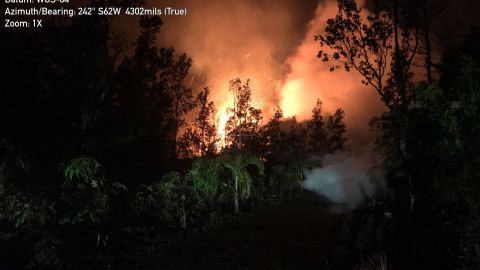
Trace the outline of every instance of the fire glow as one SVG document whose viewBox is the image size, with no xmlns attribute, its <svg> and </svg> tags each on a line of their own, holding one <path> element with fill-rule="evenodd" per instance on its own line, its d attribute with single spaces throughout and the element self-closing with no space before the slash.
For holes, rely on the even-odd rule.
<svg viewBox="0 0 480 270">
<path fill-rule="evenodd" d="M 210 99 L 214 101 L 217 111 L 215 119 L 219 136 L 223 142 L 225 138 L 225 125 L 229 117 L 227 109 L 233 106 L 233 93 L 228 91 L 228 81 L 238 77 L 244 82 L 251 79 L 252 105 L 262 110 L 264 124 L 272 117 L 276 108 L 281 107 L 285 117 L 295 117 L 300 121 L 308 119 L 317 99 L 322 99 L 325 114 L 333 113 L 340 106 L 346 113 L 347 126 L 365 127 L 371 117 L 383 109 L 375 92 L 361 85 L 360 75 L 341 71 L 330 72 L 330 66 L 322 62 L 317 56 L 320 46 L 313 38 L 325 29 L 327 19 L 335 16 L 337 12 L 337 0 L 312 1 L 310 9 L 295 10 L 298 6 L 297 1 L 289 0 L 280 1 L 256 0 L 235 1 L 231 2 L 216 0 L 209 1 L 209 8 L 205 8 L 203 1 L 185 1 L 186 8 L 197 11 L 181 18 L 167 17 L 162 32 L 162 42 L 175 47 L 178 51 L 187 53 L 193 60 L 192 72 L 195 76 L 191 84 L 201 89 L 207 85 L 212 91 Z"/>
<path fill-rule="evenodd" d="M 219 113 L 217 113 L 216 122 L 217 120 L 217 133 L 219 137 L 219 140 L 217 144 L 217 147 L 220 149 L 226 146 L 226 132 L 225 127 L 226 129 L 226 124 L 230 116 L 229 115 L 226 109 L 223 112 Z"/>
<path fill-rule="evenodd" d="M 285 83 L 281 90 L 281 94 L 282 100 L 280 105 L 283 111 L 285 117 L 292 117 L 298 114 L 301 110 L 302 105 L 298 100 L 300 99 L 302 87 L 302 84 L 300 80 L 290 80 Z"/>
</svg>

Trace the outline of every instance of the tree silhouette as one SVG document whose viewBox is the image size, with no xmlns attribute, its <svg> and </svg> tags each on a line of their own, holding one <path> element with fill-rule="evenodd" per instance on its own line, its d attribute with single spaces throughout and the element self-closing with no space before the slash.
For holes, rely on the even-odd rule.
<svg viewBox="0 0 480 270">
<path fill-rule="evenodd" d="M 339 1 L 338 6 L 338 14 L 333 18 L 327 20 L 327 25 L 324 35 L 319 35 L 314 38 L 323 46 L 327 46 L 335 51 L 331 54 L 321 51 L 317 55 L 324 61 L 329 61 L 330 58 L 341 63 L 346 71 L 353 69 L 357 70 L 364 78 L 362 81 L 363 84 L 372 86 L 387 103 L 387 94 L 384 89 L 384 78 L 388 69 L 388 58 L 392 48 L 391 40 L 393 31 L 391 20 L 385 13 L 367 17 L 367 23 L 362 20 L 361 9 L 357 6 L 356 1 Z"/>
<path fill-rule="evenodd" d="M 344 121 L 345 112 L 339 108 L 334 114 L 328 117 L 326 133 L 327 137 L 328 153 L 332 153 L 338 150 L 344 150 L 344 145 L 346 141 L 345 135 L 346 129 L 346 125 Z"/>
<path fill-rule="evenodd" d="M 234 97 L 234 107 L 228 109 L 231 114 L 230 118 L 227 121 L 225 129 L 227 136 L 226 136 L 228 144 L 241 148 L 246 147 L 249 149 L 254 150 L 259 135 L 262 118 L 261 110 L 252 106 L 250 81 L 248 80 L 243 84 L 239 78 L 229 81 L 229 91 L 233 93 Z"/>
<path fill-rule="evenodd" d="M 127 168 L 133 166 L 143 167 L 146 174 L 151 174 L 161 169 L 170 170 L 169 166 L 174 166 L 177 155 L 177 144 L 179 130 L 185 125 L 185 119 L 187 114 L 195 105 L 192 95 L 192 89 L 183 82 L 191 64 L 191 59 L 184 54 L 176 57 L 173 48 L 159 48 L 156 44 L 156 36 L 163 22 L 157 17 L 142 17 L 139 22 L 141 30 L 136 42 L 135 53 L 130 57 L 126 57 L 118 67 L 114 77 L 114 81 L 110 97 L 111 104 L 109 108 L 107 137 L 114 138 L 113 143 L 114 154 L 109 151 L 110 161 L 117 166 L 125 162 L 120 156 L 128 156 L 130 166 L 122 165 L 118 167 Z M 120 177 L 128 176 L 131 172 L 123 172 Z"/>
<path fill-rule="evenodd" d="M 185 117 L 188 112 L 195 108 L 196 104 L 193 99 L 192 88 L 186 86 L 184 81 L 188 73 L 191 66 L 192 60 L 184 54 L 179 57 L 179 59 L 173 63 L 173 71 L 169 79 L 170 79 L 167 95 L 171 101 L 170 109 L 171 111 L 171 115 L 170 124 L 173 131 L 172 138 L 173 143 L 172 146 L 172 151 L 177 156 L 177 141 L 179 138 L 179 131 L 186 123 Z"/>
<path fill-rule="evenodd" d="M 262 134 L 261 136 L 263 141 L 263 154 L 268 162 L 273 162 L 276 160 L 280 159 L 283 154 L 285 154 L 285 144 L 284 140 L 286 135 L 282 132 L 281 127 L 281 122 L 283 117 L 283 113 L 280 107 L 277 107 L 273 118 L 268 121 L 266 125 L 262 129 Z"/>
<path fill-rule="evenodd" d="M 196 101 L 199 108 L 198 114 L 193 122 L 192 126 L 187 128 L 180 141 L 181 148 L 184 156 L 203 156 L 207 155 L 211 156 L 215 154 L 217 150 L 217 144 L 218 140 L 217 135 L 217 129 L 214 118 L 216 111 L 213 102 L 208 100 L 210 92 L 209 88 L 203 88 L 205 89 L 198 94 Z"/>
<path fill-rule="evenodd" d="M 309 152 L 314 154 L 321 155 L 327 152 L 328 147 L 327 146 L 327 141 L 325 128 L 325 124 L 323 120 L 322 111 L 322 102 L 318 98 L 316 104 L 312 111 L 312 119 L 307 122 L 307 128 L 308 140 Z"/>
</svg>

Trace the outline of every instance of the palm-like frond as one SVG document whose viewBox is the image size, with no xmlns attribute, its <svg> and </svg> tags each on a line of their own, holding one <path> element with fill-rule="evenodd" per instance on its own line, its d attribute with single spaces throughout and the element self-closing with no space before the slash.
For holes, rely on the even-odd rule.
<svg viewBox="0 0 480 270">
<path fill-rule="evenodd" d="M 356 267 L 355 270 L 385 270 L 390 269 L 386 254 L 376 254 L 371 256 L 359 266 Z"/>
<path fill-rule="evenodd" d="M 236 181 L 238 181 L 239 194 L 242 199 L 246 199 L 250 197 L 251 193 L 252 179 L 250 175 L 247 170 L 247 165 L 252 165 L 256 166 L 262 176 L 264 172 L 264 165 L 263 161 L 256 157 L 241 152 L 237 152 L 232 154 L 228 155 L 222 157 L 222 163 L 224 167 L 230 169 Z"/>
<path fill-rule="evenodd" d="M 65 185 L 75 185 L 79 189 L 85 189 L 88 185 L 93 189 L 99 189 L 103 184 L 103 177 L 99 175 L 100 168 L 101 166 L 99 162 L 92 158 L 88 157 L 82 157 L 71 160 L 65 168 L 63 172 L 65 177 Z"/>
</svg>

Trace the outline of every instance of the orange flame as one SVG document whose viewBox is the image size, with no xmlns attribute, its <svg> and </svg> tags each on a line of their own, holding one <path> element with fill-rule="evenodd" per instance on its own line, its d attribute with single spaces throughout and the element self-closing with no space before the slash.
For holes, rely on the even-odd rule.
<svg viewBox="0 0 480 270">
<path fill-rule="evenodd" d="M 225 147 L 226 145 L 226 132 L 225 130 L 226 124 L 228 120 L 228 115 L 227 111 L 225 111 L 219 115 L 217 120 L 218 124 L 217 133 L 220 138 L 217 144 L 217 147 L 219 150 Z"/>
<path fill-rule="evenodd" d="M 282 100 L 280 105 L 282 109 L 283 113 L 285 117 L 291 117 L 296 116 L 298 112 L 302 111 L 301 92 L 302 86 L 302 82 L 299 80 L 289 80 L 283 85 L 281 92 Z"/>
</svg>

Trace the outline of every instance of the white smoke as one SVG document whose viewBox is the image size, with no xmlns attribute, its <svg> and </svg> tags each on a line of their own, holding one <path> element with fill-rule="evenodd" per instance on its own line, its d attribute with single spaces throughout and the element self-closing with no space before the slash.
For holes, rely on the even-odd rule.
<svg viewBox="0 0 480 270">
<path fill-rule="evenodd" d="M 317 194 L 326 198 L 334 204 L 341 205 L 350 210 L 360 206 L 379 191 L 385 190 L 382 171 L 376 165 L 379 161 L 372 151 L 358 154 L 350 152 L 339 152 L 332 155 L 325 155 L 322 161 L 322 167 L 314 168 L 304 172 L 306 179 L 304 183 L 304 187 L 309 190 L 316 192 Z"/>
</svg>

